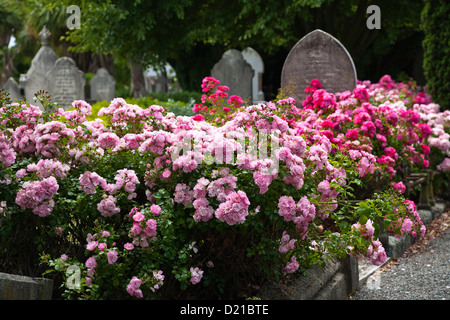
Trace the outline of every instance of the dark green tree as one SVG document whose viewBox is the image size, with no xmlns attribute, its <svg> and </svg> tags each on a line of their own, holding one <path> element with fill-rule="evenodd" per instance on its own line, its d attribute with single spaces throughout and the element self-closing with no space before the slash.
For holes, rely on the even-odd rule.
<svg viewBox="0 0 450 320">
<path fill-rule="evenodd" d="M 437 1 L 426 0 L 424 8 L 422 12 L 422 25 L 425 35 L 423 43 L 424 53 L 424 58 L 423 65 L 427 82 L 427 89 L 434 102 L 440 104 L 442 109 L 450 109 L 450 19 L 450 2 L 443 0 Z"/>
<path fill-rule="evenodd" d="M 421 56 L 421 43 L 423 35 L 420 29 L 420 13 L 423 7 L 423 0 L 374 1 L 368 0 L 351 0 L 347 1 L 327 0 L 238 0 L 234 1 L 222 0 L 197 1 L 193 0 L 140 1 L 108 0 L 100 2 L 92 0 L 62 0 L 57 5 L 79 5 L 81 12 L 81 29 L 68 30 L 66 39 L 72 42 L 77 52 L 99 52 L 113 55 L 132 64 L 132 82 L 138 84 L 143 68 L 149 65 L 157 66 L 169 61 L 176 71 L 184 90 L 197 90 L 203 77 L 208 75 L 214 63 L 218 61 L 223 51 L 230 48 L 243 49 L 250 45 L 259 52 L 266 63 L 265 82 L 273 85 L 271 91 L 276 93 L 279 84 L 282 64 L 290 49 L 298 40 L 312 30 L 319 28 L 338 38 L 353 57 L 360 79 L 377 80 L 387 72 L 394 76 L 404 71 L 409 76 L 413 76 L 412 64 Z M 381 29 L 371 30 L 366 27 L 367 7 L 373 3 L 381 8 Z M 53 6 L 53 1 L 41 0 Z"/>
<path fill-rule="evenodd" d="M 13 62 L 15 58 L 20 51 L 18 47 L 10 48 L 9 47 L 10 42 L 13 37 L 17 38 L 23 27 L 21 21 L 23 17 L 23 13 L 19 8 L 14 5 L 13 1 L 9 0 L 0 2 L 0 16 L 2 17 L 0 20 L 0 64 L 1 68 L 0 77 L 0 87 L 12 76 L 15 70 Z"/>
</svg>

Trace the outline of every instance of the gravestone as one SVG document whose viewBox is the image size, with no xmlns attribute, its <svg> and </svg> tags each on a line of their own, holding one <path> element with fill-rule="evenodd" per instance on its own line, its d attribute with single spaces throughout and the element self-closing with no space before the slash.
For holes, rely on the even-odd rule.
<svg viewBox="0 0 450 320">
<path fill-rule="evenodd" d="M 84 88 L 86 81 L 84 74 L 81 70 L 78 69 L 74 60 L 68 57 L 63 57 L 58 59 L 51 70 L 46 75 L 47 80 L 46 85 L 51 96 L 52 101 L 59 104 L 64 109 L 70 108 L 74 100 L 85 100 L 85 93 Z"/>
<path fill-rule="evenodd" d="M 8 92 L 9 92 L 11 100 L 16 99 L 20 100 L 21 98 L 20 89 L 18 84 L 14 78 L 12 77 L 10 77 L 5 83 L 2 88 Z"/>
<path fill-rule="evenodd" d="M 224 53 L 220 61 L 216 63 L 211 71 L 211 76 L 220 81 L 221 85 L 225 85 L 229 87 L 228 96 L 236 95 L 240 96 L 244 100 L 248 100 L 253 101 L 252 90 L 252 80 L 254 72 L 250 64 L 244 60 L 242 53 L 235 49 L 230 49 Z"/>
<path fill-rule="evenodd" d="M 254 104 L 261 103 L 265 101 L 264 92 L 263 94 L 262 88 L 264 68 L 264 64 L 262 59 L 258 52 L 252 48 L 248 47 L 242 51 L 243 58 L 251 65 L 254 71 L 254 75 L 252 79 L 252 90 L 253 102 Z"/>
<path fill-rule="evenodd" d="M 167 62 L 162 69 L 157 69 L 151 66 L 146 69 L 144 73 L 145 85 L 146 92 L 164 92 L 162 93 L 181 91 L 181 89 L 178 82 L 175 83 L 176 73 L 172 66 Z"/>
<path fill-rule="evenodd" d="M 56 54 L 49 45 L 50 32 L 45 26 L 39 34 L 41 41 L 41 46 L 31 63 L 31 67 L 25 75 L 21 75 L 20 80 L 20 85 L 24 90 L 24 96 L 28 103 L 41 107 L 40 103 L 33 101 L 34 94 L 40 90 L 48 90 L 45 79 L 47 73 L 54 65 L 58 58 Z"/>
<path fill-rule="evenodd" d="M 301 106 L 301 104 L 307 95 L 304 90 L 310 83 L 312 79 L 318 79 L 322 84 L 322 88 L 331 93 L 342 92 L 348 90 L 353 90 L 356 86 L 356 71 L 351 57 L 345 48 L 336 38 L 321 30 L 318 29 L 311 32 L 298 41 L 291 50 L 286 59 L 282 70 L 281 83 L 281 88 L 289 88 L 291 85 L 294 92 L 291 96 L 296 100 L 297 106 Z"/>
<path fill-rule="evenodd" d="M 115 86 L 116 82 L 114 78 L 108 72 L 105 68 L 101 68 L 97 70 L 96 75 L 91 79 L 90 84 L 90 96 L 91 100 L 96 101 L 112 101 L 115 97 Z"/>
</svg>

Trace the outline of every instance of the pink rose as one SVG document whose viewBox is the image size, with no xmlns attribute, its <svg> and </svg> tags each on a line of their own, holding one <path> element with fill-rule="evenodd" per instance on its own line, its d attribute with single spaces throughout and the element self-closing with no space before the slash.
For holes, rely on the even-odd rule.
<svg viewBox="0 0 450 320">
<path fill-rule="evenodd" d="M 89 268 L 94 268 L 98 265 L 97 264 L 95 257 L 91 257 L 89 258 L 88 258 L 85 264 L 86 267 Z"/>
<path fill-rule="evenodd" d="M 114 250 L 112 250 L 107 253 L 108 264 L 109 262 L 109 264 L 113 264 L 117 261 L 118 257 L 118 253 Z"/>
</svg>

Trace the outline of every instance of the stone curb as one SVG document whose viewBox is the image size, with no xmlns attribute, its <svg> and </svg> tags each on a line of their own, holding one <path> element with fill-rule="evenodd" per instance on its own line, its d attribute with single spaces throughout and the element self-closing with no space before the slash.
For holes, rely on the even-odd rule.
<svg viewBox="0 0 450 320">
<path fill-rule="evenodd" d="M 53 280 L 44 278 L 34 278 L 18 275 L 4 273 L 0 273 L 0 300 L 51 300 L 53 288 Z"/>
</svg>

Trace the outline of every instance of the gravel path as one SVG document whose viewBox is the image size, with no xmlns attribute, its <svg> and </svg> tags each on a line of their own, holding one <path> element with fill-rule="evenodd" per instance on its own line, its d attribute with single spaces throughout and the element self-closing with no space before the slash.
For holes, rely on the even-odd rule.
<svg viewBox="0 0 450 320">
<path fill-rule="evenodd" d="M 397 259 L 392 259 L 384 266 L 369 277 L 366 284 L 362 286 L 360 290 L 350 297 L 351 300 L 450 300 L 450 228 L 446 227 L 444 231 L 433 239 L 413 246 L 408 250 L 404 257 Z M 443 225 L 448 225 L 447 220 L 443 221 L 436 221 L 438 228 Z"/>
</svg>

